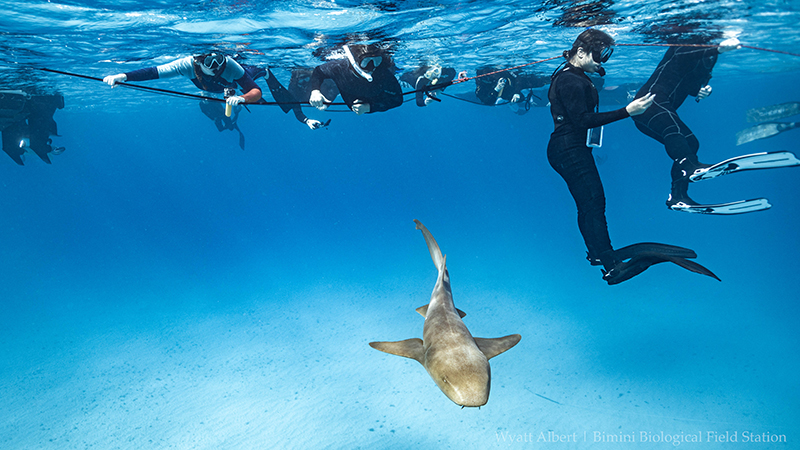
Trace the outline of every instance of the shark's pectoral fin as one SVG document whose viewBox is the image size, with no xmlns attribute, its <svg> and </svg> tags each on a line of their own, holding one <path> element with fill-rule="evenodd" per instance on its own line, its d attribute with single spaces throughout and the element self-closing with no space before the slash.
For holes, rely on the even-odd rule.
<svg viewBox="0 0 800 450">
<path fill-rule="evenodd" d="M 514 334 L 498 338 L 474 338 L 477 345 L 484 354 L 488 360 L 506 351 L 516 345 L 521 339 L 521 335 L 517 334 Z"/>
<path fill-rule="evenodd" d="M 422 364 L 424 359 L 423 342 L 420 338 L 412 338 L 407 340 L 390 342 L 386 341 L 382 342 L 370 342 L 369 345 L 373 348 L 383 352 L 416 360 Z"/>
<path fill-rule="evenodd" d="M 427 304 L 425 305 L 420 307 L 416 309 L 416 313 L 417 312 L 424 317 L 428 316 L 427 315 L 428 306 Z M 460 316 L 462 318 L 466 316 L 466 313 L 457 308 L 456 309 L 456 310 Z"/>
</svg>

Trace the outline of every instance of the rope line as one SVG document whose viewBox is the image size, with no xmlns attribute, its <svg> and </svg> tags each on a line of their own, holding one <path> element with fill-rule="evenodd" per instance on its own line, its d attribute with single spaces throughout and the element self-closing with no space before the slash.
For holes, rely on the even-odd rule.
<svg viewBox="0 0 800 450">
<path fill-rule="evenodd" d="M 403 96 L 423 92 L 442 90 L 450 86 L 481 78 L 530 66 L 562 58 L 563 54 L 548 58 L 490 72 L 470 77 L 466 76 L 437 85 L 430 85 L 423 88 L 401 93 Z M 158 88 L 121 82 L 116 85 L 136 90 L 149 91 L 170 96 L 192 98 L 217 102 L 225 102 L 224 99 Z M 720 45 L 708 44 L 669 44 L 647 43 L 638 44 L 632 43 L 617 43 L 616 46 L 643 47 L 694 47 L 717 48 Z M 33 68 L 41 71 L 96 81 L 103 81 L 102 78 L 45 68 Z M 291 105 L 310 106 L 309 102 L 268 102 L 263 99 L 256 103 L 250 103 L 246 105 Z M 784 51 L 745 45 L 740 45 L 743 48 L 800 57 L 800 54 Z M 330 102 L 325 105 L 338 106 L 348 106 L 343 102 Z"/>
</svg>

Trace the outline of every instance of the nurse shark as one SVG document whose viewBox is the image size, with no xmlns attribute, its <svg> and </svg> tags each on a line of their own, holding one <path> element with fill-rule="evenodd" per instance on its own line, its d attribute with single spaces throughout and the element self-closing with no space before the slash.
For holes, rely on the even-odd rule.
<svg viewBox="0 0 800 450">
<path fill-rule="evenodd" d="M 474 338 L 461 319 L 465 314 L 454 306 L 446 262 L 435 239 L 423 224 L 415 219 L 416 227 L 421 231 L 429 249 L 433 261 L 438 271 L 438 275 L 429 304 L 416 309 L 425 319 L 423 330 L 423 339 L 415 338 L 393 342 L 370 342 L 369 346 L 386 353 L 413 359 L 421 363 L 442 392 L 455 403 L 464 407 L 479 407 L 486 404 L 489 396 L 491 379 L 489 359 L 502 353 L 516 345 L 522 339 L 518 333 L 499 338 Z"/>
</svg>

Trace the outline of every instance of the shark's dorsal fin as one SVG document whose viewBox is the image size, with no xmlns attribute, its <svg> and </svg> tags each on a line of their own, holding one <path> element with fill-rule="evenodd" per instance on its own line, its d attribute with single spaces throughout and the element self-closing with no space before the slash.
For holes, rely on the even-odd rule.
<svg viewBox="0 0 800 450">
<path fill-rule="evenodd" d="M 474 338 L 477 345 L 487 358 L 487 360 L 504 352 L 516 345 L 521 339 L 521 335 L 517 334 L 513 334 L 504 337 L 496 338 Z"/>
<path fill-rule="evenodd" d="M 369 345 L 373 348 L 383 352 L 416 360 L 424 365 L 424 360 L 423 341 L 418 338 L 412 338 L 407 340 L 390 342 L 370 342 Z"/>
<path fill-rule="evenodd" d="M 428 306 L 427 304 L 425 305 L 420 307 L 416 309 L 416 313 L 417 312 L 424 317 L 428 316 L 427 315 Z M 465 317 L 466 313 L 457 308 L 456 309 L 456 310 L 461 318 Z"/>
</svg>

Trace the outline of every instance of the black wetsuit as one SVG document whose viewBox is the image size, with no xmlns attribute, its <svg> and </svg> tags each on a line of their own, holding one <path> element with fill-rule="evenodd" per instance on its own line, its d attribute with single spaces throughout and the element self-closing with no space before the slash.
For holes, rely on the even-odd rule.
<svg viewBox="0 0 800 450">
<path fill-rule="evenodd" d="M 641 131 L 664 145 L 669 156 L 674 162 L 671 173 L 674 182 L 687 176 L 686 172 L 693 172 L 699 165 L 697 158 L 699 142 L 690 129 L 682 122 L 676 111 L 689 96 L 696 96 L 701 88 L 707 85 L 711 77 L 711 72 L 719 55 L 718 48 L 670 47 L 649 79 L 636 95 L 637 99 L 649 93 L 655 94 L 654 102 L 643 114 L 633 117 L 637 128 Z M 686 179 L 684 188 L 689 185 Z"/>
<path fill-rule="evenodd" d="M 377 67 L 372 73 L 373 80 L 370 82 L 358 74 L 351 68 L 350 63 L 346 58 L 327 62 L 315 68 L 309 82 L 312 90 L 321 90 L 323 81 L 327 79 L 333 79 L 344 101 L 351 109 L 356 100 L 370 105 L 370 113 L 381 112 L 400 106 L 403 102 L 402 90 L 399 83 L 392 72 L 394 65 L 389 63 L 384 63 Z"/>
<path fill-rule="evenodd" d="M 602 260 L 607 269 L 614 263 L 605 214 L 605 198 L 602 183 L 593 158 L 591 149 L 585 145 L 588 128 L 596 127 L 629 117 L 625 108 L 607 112 L 596 112 L 598 104 L 598 94 L 594 85 L 584 71 L 568 63 L 565 67 L 553 76 L 548 95 L 551 105 L 551 113 L 555 127 L 548 144 L 547 153 L 549 163 L 564 179 L 576 203 L 578 214 L 578 225 L 588 250 L 590 261 Z"/>
<path fill-rule="evenodd" d="M 64 148 L 53 148 L 50 136 L 58 136 L 57 125 L 53 117 L 57 109 L 63 109 L 65 104 L 63 95 L 32 95 L 19 91 L 0 91 L 0 131 L 2 131 L 2 148 L 19 166 L 24 164 L 23 156 L 27 149 L 20 145 L 22 139 L 28 139 L 28 148 L 41 158 L 46 164 L 51 164 L 50 153 L 59 154 Z"/>
</svg>

